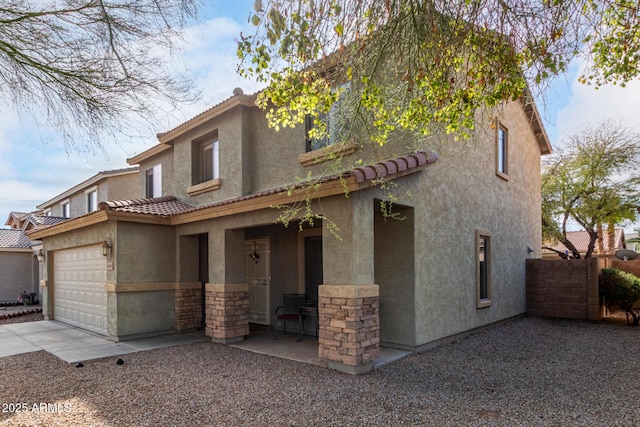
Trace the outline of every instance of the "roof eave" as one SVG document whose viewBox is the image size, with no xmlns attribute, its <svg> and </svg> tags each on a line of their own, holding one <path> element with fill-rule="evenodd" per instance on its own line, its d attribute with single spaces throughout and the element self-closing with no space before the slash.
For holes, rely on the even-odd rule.
<svg viewBox="0 0 640 427">
<path fill-rule="evenodd" d="M 127 163 L 130 165 L 136 165 L 147 159 L 165 151 L 173 147 L 171 145 L 166 143 L 162 143 L 151 148 L 131 158 L 127 159 Z"/>
<path fill-rule="evenodd" d="M 72 231 L 91 225 L 107 221 L 110 218 L 106 211 L 96 211 L 91 214 L 85 215 L 54 225 L 38 228 L 32 231 L 26 232 L 26 235 L 32 240 L 39 240 L 43 238 L 53 236 L 55 235 Z"/>
<path fill-rule="evenodd" d="M 170 131 L 158 135 L 158 139 L 161 143 L 166 144 L 171 142 L 176 138 L 190 130 L 236 107 L 241 106 L 251 107 L 255 106 L 256 94 L 250 95 L 236 95 L 193 118 L 183 123 Z"/>
<path fill-rule="evenodd" d="M 533 97 L 528 89 L 527 89 L 521 101 L 525 112 L 528 116 L 541 151 L 541 155 L 546 155 L 551 154 L 553 150 L 550 143 L 548 136 L 544 127 L 538 110 L 535 104 Z"/>
</svg>

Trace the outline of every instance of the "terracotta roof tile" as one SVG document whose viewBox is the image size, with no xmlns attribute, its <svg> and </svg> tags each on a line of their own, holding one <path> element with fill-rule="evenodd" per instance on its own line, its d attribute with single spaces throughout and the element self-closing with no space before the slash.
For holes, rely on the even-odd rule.
<svg viewBox="0 0 640 427">
<path fill-rule="evenodd" d="M 69 218 L 52 216 L 31 214 L 25 222 L 30 222 L 36 226 L 45 225 L 54 225 L 69 220 Z"/>
<path fill-rule="evenodd" d="M 109 210 L 121 212 L 126 212 L 161 216 L 167 217 L 188 211 L 194 207 L 171 196 L 163 196 L 165 197 L 138 199 L 118 201 L 108 201 L 99 203 L 99 209 L 104 210 Z"/>
<path fill-rule="evenodd" d="M 17 249 L 25 248 L 23 249 L 31 248 L 31 242 L 27 236 L 20 230 L 8 229 L 0 229 L 0 248 L 19 248 Z"/>
<path fill-rule="evenodd" d="M 198 206 L 193 206 L 179 200 L 172 196 L 118 201 L 106 201 L 99 204 L 99 209 L 120 212 L 154 215 L 165 217 L 192 212 L 239 202 L 288 191 L 291 186 L 282 186 L 247 195 Z M 437 161 L 437 154 L 428 152 L 417 152 L 397 159 L 387 160 L 374 165 L 359 167 L 344 173 L 328 176 L 321 179 L 317 183 L 335 181 L 353 176 L 358 183 L 393 175 L 399 171 L 403 171 Z M 295 186 L 299 188 L 306 184 L 299 184 Z"/>
<path fill-rule="evenodd" d="M 567 232 L 567 239 L 572 242 L 578 251 L 582 253 L 586 253 L 590 239 L 589 234 L 584 230 L 579 231 Z M 623 244 L 623 240 L 624 230 L 620 228 L 615 228 L 614 241 L 615 246 L 614 250 L 621 249 Z M 568 249 L 562 243 L 558 243 L 550 247 L 556 250 L 563 252 Z M 608 240 L 605 235 L 603 240 L 605 252 L 608 252 Z"/>
</svg>

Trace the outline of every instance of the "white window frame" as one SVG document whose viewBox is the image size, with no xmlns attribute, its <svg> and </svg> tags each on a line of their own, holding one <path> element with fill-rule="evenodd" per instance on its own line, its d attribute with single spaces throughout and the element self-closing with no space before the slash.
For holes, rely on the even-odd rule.
<svg viewBox="0 0 640 427">
<path fill-rule="evenodd" d="M 70 204 L 70 199 L 66 199 L 60 203 L 61 207 L 61 217 L 65 218 L 69 218 L 71 217 Z M 65 215 L 65 206 L 67 211 Z"/>
<path fill-rule="evenodd" d="M 150 168 L 145 171 L 145 197 L 150 198 L 162 197 L 162 170 L 161 163 Z M 152 193 L 149 195 L 149 188 L 148 184 L 149 176 L 151 176 Z"/>
<path fill-rule="evenodd" d="M 201 182 L 206 182 L 218 179 L 220 177 L 219 164 L 219 141 L 220 140 L 216 139 L 212 141 L 202 144 L 200 150 L 200 178 Z M 205 173 L 206 169 L 206 161 L 209 156 L 212 162 L 211 169 L 211 176 L 209 176 Z M 209 155 L 209 149 L 212 152 Z"/>
<path fill-rule="evenodd" d="M 496 175 L 506 180 L 510 179 L 509 178 L 509 129 L 502 123 L 496 119 Z"/>
<path fill-rule="evenodd" d="M 98 190 L 97 186 L 92 187 L 92 188 L 85 190 L 85 196 L 86 212 L 89 213 L 94 212 L 98 210 Z"/>
</svg>

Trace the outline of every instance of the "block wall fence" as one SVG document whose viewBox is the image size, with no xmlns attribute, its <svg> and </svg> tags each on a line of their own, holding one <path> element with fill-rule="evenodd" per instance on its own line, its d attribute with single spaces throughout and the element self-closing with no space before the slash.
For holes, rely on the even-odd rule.
<svg viewBox="0 0 640 427">
<path fill-rule="evenodd" d="M 542 317 L 577 319 L 599 321 L 602 317 L 602 307 L 598 285 L 598 276 L 601 269 L 606 268 L 616 268 L 640 277 L 640 260 L 624 261 L 613 258 L 597 257 L 588 259 L 571 260 L 527 259 L 526 270 L 526 284 L 527 314 Z"/>
</svg>

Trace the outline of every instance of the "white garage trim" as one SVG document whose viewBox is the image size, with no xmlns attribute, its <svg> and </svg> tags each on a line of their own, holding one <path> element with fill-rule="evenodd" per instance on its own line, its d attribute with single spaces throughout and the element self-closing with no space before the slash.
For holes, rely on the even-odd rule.
<svg viewBox="0 0 640 427">
<path fill-rule="evenodd" d="M 53 307 L 54 319 L 75 326 L 103 335 L 107 335 L 107 294 L 105 289 L 107 266 L 106 258 L 102 254 L 101 244 L 83 247 L 54 251 L 53 292 Z"/>
</svg>

